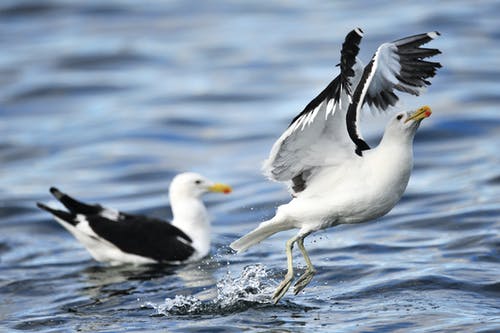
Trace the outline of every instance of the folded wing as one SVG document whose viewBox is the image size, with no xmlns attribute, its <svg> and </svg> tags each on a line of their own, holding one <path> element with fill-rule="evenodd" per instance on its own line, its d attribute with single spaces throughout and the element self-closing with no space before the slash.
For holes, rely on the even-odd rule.
<svg viewBox="0 0 500 333">
<path fill-rule="evenodd" d="M 96 204 L 87 204 L 77 200 L 55 188 L 50 188 L 51 193 L 69 210 L 65 211 L 52 208 L 38 202 L 38 207 L 47 211 L 56 217 L 59 222 L 63 225 L 80 240 L 90 239 L 94 242 L 102 242 L 105 247 L 109 243 L 126 253 L 147 257 L 159 262 L 173 262 L 187 260 L 194 252 L 191 238 L 181 230 L 166 221 L 146 216 L 124 213 Z"/>
</svg>

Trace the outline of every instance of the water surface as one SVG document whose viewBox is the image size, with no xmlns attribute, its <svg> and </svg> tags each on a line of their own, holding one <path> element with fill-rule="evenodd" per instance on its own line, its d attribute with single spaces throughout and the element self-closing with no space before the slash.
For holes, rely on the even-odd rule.
<svg viewBox="0 0 500 333">
<path fill-rule="evenodd" d="M 500 126 L 499 100 L 500 64 L 499 3 L 494 1 L 416 2 L 398 5 L 391 1 L 301 1 L 207 2 L 185 1 L 52 1 L 3 1 L 0 5 L 0 322 L 1 331 L 80 332 L 249 331 L 332 332 L 492 332 L 500 330 L 499 289 L 500 165 L 499 156 Z M 233 255 L 226 246 L 273 214 L 276 206 L 290 199 L 284 187 L 265 180 L 259 169 L 272 144 L 295 115 L 335 76 L 340 46 L 346 33 L 358 25 L 365 31 L 360 55 L 366 62 L 380 43 L 416 33 L 438 30 L 443 35 L 432 44 L 443 51 L 438 60 L 444 65 L 423 98 L 403 97 L 402 109 L 428 104 L 435 113 L 422 124 L 415 141 L 415 168 L 405 196 L 390 214 L 374 222 L 353 226 L 341 226 L 311 236 L 305 241 L 318 272 L 310 286 L 298 296 L 287 295 L 278 306 L 271 305 L 270 296 L 285 273 L 284 241 L 294 233 L 279 234 L 243 255 Z M 172 175 L 189 169 L 234 186 L 232 196 L 208 196 L 206 201 L 215 219 L 212 256 L 199 263 L 177 267 L 107 267 L 91 260 L 86 250 L 48 216 L 35 207 L 36 200 L 54 204 L 47 191 L 52 184 L 84 200 L 103 203 L 122 210 L 170 219 L 167 189 Z M 387 118 L 367 115 L 361 129 L 373 146 L 379 138 Z M 300 272 L 304 264 L 297 255 Z"/>
</svg>

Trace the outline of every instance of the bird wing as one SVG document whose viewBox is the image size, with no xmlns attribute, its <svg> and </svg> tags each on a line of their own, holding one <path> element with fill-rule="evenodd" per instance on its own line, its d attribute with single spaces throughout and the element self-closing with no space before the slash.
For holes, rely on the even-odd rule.
<svg viewBox="0 0 500 333">
<path fill-rule="evenodd" d="M 53 187 L 49 191 L 70 211 L 68 212 L 51 208 L 38 202 L 39 207 L 49 212 L 63 221 L 73 226 L 79 231 L 94 239 L 104 239 L 118 247 L 122 251 L 150 258 L 162 262 L 185 260 L 193 254 L 192 239 L 181 230 L 166 221 L 142 215 L 125 213 L 96 204 L 88 204 L 77 200 Z"/>
<path fill-rule="evenodd" d="M 426 79 L 434 76 L 437 68 L 442 66 L 438 63 L 422 60 L 440 53 L 438 49 L 428 49 L 419 47 L 437 37 L 439 33 L 433 32 L 411 36 L 381 45 L 365 68 L 361 69 L 361 63 L 357 57 L 362 34 L 361 29 L 356 28 L 347 35 L 341 53 L 340 74 L 315 98 L 305 108 L 294 120 L 273 146 L 268 159 L 264 162 L 263 171 L 272 180 L 284 182 L 291 181 L 291 188 L 294 193 L 304 190 L 310 177 L 322 166 L 334 166 L 356 155 L 362 156 L 362 151 L 370 148 L 363 139 L 357 125 L 362 106 L 366 103 L 378 110 L 383 111 L 396 104 L 398 98 L 394 90 L 419 95 L 425 87 L 431 83 Z"/>
<path fill-rule="evenodd" d="M 87 216 L 85 217 L 90 227 L 98 236 L 103 238 L 112 243 L 124 252 L 130 253 L 154 259 L 159 262 L 166 262 L 183 261 L 190 257 L 195 251 L 193 247 L 191 238 L 178 228 L 164 221 L 146 216 L 138 215 L 126 214 L 126 218 L 118 223 L 98 215 Z"/>
<path fill-rule="evenodd" d="M 115 221 L 121 221 L 128 215 L 111 208 L 104 207 L 99 204 L 88 204 L 80 201 L 74 198 L 54 187 L 51 187 L 50 190 L 51 194 L 65 206 L 70 212 L 75 214 L 90 215 L 99 215 L 110 220 Z"/>
<path fill-rule="evenodd" d="M 427 79 L 434 76 L 437 69 L 441 67 L 440 63 L 427 61 L 423 59 L 442 53 L 437 49 L 421 48 L 420 46 L 439 36 L 439 32 L 430 32 L 411 36 L 388 43 L 382 44 L 377 50 L 371 60 L 365 68 L 353 94 L 352 101 L 348 107 L 346 118 L 347 129 L 349 136 L 356 146 L 355 152 L 361 156 L 363 150 L 371 149 L 362 138 L 357 125 L 360 113 L 365 103 L 379 111 L 384 111 L 396 104 L 399 99 L 394 90 L 396 90 L 418 96 L 431 83 Z"/>
<path fill-rule="evenodd" d="M 344 158 L 354 147 L 353 143 L 349 140 L 342 121 L 345 115 L 345 108 L 350 102 L 352 92 L 353 80 L 356 75 L 356 69 L 360 72 L 360 66 L 356 57 L 359 51 L 359 45 L 363 32 L 359 29 L 354 29 L 346 37 L 341 51 L 340 74 L 294 118 L 287 129 L 275 143 L 272 148 L 268 159 L 264 162 L 263 171 L 270 179 L 278 181 L 292 181 L 292 187 L 295 192 L 300 192 L 305 185 L 306 179 L 310 177 L 314 171 L 314 167 L 331 163 Z M 329 154 L 322 153 L 325 144 L 328 148 Z"/>
</svg>

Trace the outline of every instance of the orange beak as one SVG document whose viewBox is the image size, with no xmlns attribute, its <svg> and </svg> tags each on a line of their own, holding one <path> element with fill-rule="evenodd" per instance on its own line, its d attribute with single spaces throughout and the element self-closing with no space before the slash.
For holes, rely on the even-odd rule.
<svg viewBox="0 0 500 333">
<path fill-rule="evenodd" d="M 406 119 L 405 123 L 411 120 L 418 121 L 420 121 L 425 118 L 429 117 L 432 113 L 431 108 L 428 106 L 422 106 L 422 107 L 415 111 L 410 117 Z"/>
<path fill-rule="evenodd" d="M 221 193 L 228 194 L 232 192 L 232 188 L 228 185 L 220 183 L 215 183 L 215 184 L 209 187 L 208 190 L 212 192 L 217 192 Z"/>
</svg>

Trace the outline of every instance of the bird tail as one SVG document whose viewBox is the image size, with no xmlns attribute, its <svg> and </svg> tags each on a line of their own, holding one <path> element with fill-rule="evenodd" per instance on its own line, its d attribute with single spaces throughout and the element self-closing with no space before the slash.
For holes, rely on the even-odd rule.
<svg viewBox="0 0 500 333">
<path fill-rule="evenodd" d="M 39 208 L 44 210 L 52 214 L 56 219 L 58 221 L 66 227 L 63 223 L 64 222 L 74 226 L 78 223 L 75 219 L 75 215 L 72 213 L 52 208 L 45 205 L 39 202 L 38 201 L 37 205 Z"/>
<path fill-rule="evenodd" d="M 50 187 L 50 191 L 54 197 L 60 201 L 70 212 L 80 214 L 90 215 L 94 214 L 98 214 L 103 208 L 99 205 L 90 205 L 77 200 L 64 193 L 60 191 L 54 187 Z"/>
<path fill-rule="evenodd" d="M 235 250 L 239 253 L 243 252 L 252 246 L 258 243 L 276 233 L 282 231 L 291 229 L 294 227 L 289 225 L 286 221 L 277 221 L 272 219 L 267 221 L 263 222 L 255 229 L 249 233 L 237 240 L 231 243 L 230 247 Z"/>
</svg>

